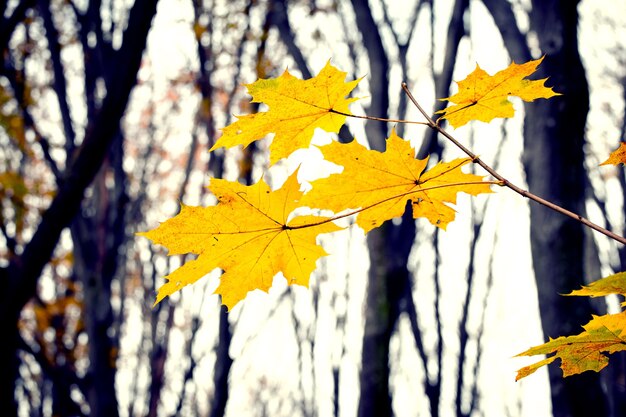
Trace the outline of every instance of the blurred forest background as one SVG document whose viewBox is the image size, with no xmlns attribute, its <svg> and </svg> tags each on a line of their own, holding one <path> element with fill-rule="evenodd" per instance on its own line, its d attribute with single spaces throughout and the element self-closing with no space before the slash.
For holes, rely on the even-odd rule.
<svg viewBox="0 0 626 417">
<path fill-rule="evenodd" d="M 626 268 L 626 250 L 574 222 L 504 191 L 472 201 L 460 196 L 457 221 L 440 233 L 427 222 L 398 219 L 365 236 L 357 227 L 324 242 L 331 255 L 320 262 L 309 289 L 287 287 L 279 277 L 269 295 L 253 293 L 228 315 L 213 292 L 220 275 L 216 273 L 152 308 L 156 290 L 170 270 L 183 261 L 133 234 L 152 228 L 178 211 L 179 203 L 207 205 L 214 201 L 205 188 L 211 176 L 255 182 L 267 164 L 266 141 L 243 150 L 207 152 L 233 115 L 257 111 L 242 86 L 259 78 L 276 77 L 287 67 L 296 75 L 311 77 L 330 59 L 352 79 L 365 76 L 354 96 L 364 97 L 352 107 L 354 113 L 421 120 L 400 90 L 405 80 L 422 105 L 434 112 L 445 105 L 434 98 L 448 96 L 477 62 L 489 72 L 547 54 L 538 74 L 564 96 L 518 106 L 516 119 L 464 127 L 455 134 L 513 181 L 624 236 L 625 170 L 596 167 L 626 136 L 626 5 L 596 0 L 236 0 L 103 0 L 4 0 L 0 2 L 0 280 L 0 407 L 2 416 L 360 416 L 626 416 L 626 360 L 615 354 L 607 370 L 563 379 L 557 365 L 515 384 L 513 371 L 529 362 L 511 356 L 550 337 L 576 333 L 592 314 L 617 307 L 617 299 L 589 301 L 560 297 L 583 283 Z M 461 155 L 425 128 L 397 125 L 395 129 L 433 162 Z M 355 139 L 381 150 L 392 125 L 350 120 L 338 136 L 343 142 Z M 299 163 L 296 155 L 270 173 L 275 184 Z"/>
</svg>

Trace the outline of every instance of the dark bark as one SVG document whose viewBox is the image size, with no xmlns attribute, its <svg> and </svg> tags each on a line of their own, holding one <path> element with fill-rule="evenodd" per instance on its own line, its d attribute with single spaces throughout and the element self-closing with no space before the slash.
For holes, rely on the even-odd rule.
<svg viewBox="0 0 626 417">
<path fill-rule="evenodd" d="M 515 16 L 510 3 L 497 0 L 483 0 L 484 4 L 492 16 L 504 42 L 506 48 L 511 58 L 518 63 L 523 63 L 528 61 L 532 58 L 526 42 L 526 37 L 520 30 L 516 22 Z"/>
<path fill-rule="evenodd" d="M 396 317 L 394 310 L 394 301 L 391 296 L 388 279 L 390 278 L 386 267 L 385 248 L 387 242 L 381 228 L 380 231 L 371 232 L 368 238 L 368 247 L 371 252 L 370 259 L 371 263 L 368 282 L 365 312 L 365 323 L 363 339 L 360 378 L 360 396 L 358 410 L 358 417 L 375 416 L 393 416 L 389 386 L 389 343 L 392 333 Z M 382 228 L 389 228 L 385 224 Z"/>
<path fill-rule="evenodd" d="M 271 4 L 271 10 L 268 12 L 272 14 L 271 19 L 273 24 L 278 30 L 281 36 L 281 40 L 285 45 L 289 53 L 294 59 L 301 72 L 304 79 L 308 79 L 313 77 L 305 58 L 302 52 L 296 43 L 294 34 L 291 27 L 288 16 L 288 0 L 274 0 Z"/>
<path fill-rule="evenodd" d="M 222 305 L 220 310 L 219 323 L 219 342 L 216 353 L 216 363 L 213 377 L 214 387 L 214 396 L 212 400 L 211 407 L 209 414 L 210 417 L 220 417 L 224 416 L 227 402 L 229 395 L 229 384 L 228 377 L 233 360 L 229 355 L 229 351 L 232 334 L 230 328 L 226 306 Z"/>
<path fill-rule="evenodd" d="M 438 73 L 432 70 L 435 86 L 435 97 L 448 97 L 460 41 L 466 34 L 464 23 L 464 14 L 468 11 L 469 1 L 465 0 L 456 0 L 453 6 L 445 43 L 445 52 L 442 70 Z M 435 377 L 424 379 L 424 390 L 429 402 L 431 417 L 439 416 L 442 384 L 443 342 L 439 298 L 441 294 L 439 280 L 438 269 L 433 277 L 436 291 L 434 304 L 437 339 L 434 356 L 436 367 Z M 429 375 L 429 359 L 423 344 L 421 330 L 418 324 L 417 310 L 413 300 L 413 290 L 412 281 L 408 275 L 406 281 L 402 284 L 403 290 L 401 301 L 402 311 L 406 313 L 410 323 L 416 349 L 420 358 L 425 373 Z M 417 158 L 424 158 L 429 155 L 436 155 L 440 160 L 442 148 L 437 139 L 437 132 L 429 129 L 425 134 L 424 140 L 417 154 Z M 435 258 L 435 267 L 438 268 L 439 262 L 438 231 L 434 231 L 433 244 L 436 253 Z M 434 111 L 445 108 L 445 103 L 435 100 Z M 434 16 L 431 9 L 431 25 L 434 25 Z M 461 340 L 463 336 L 461 332 L 460 336 Z"/>
<path fill-rule="evenodd" d="M 165 363 L 167 359 L 170 336 L 174 321 L 175 306 L 168 299 L 165 303 L 161 303 L 152 310 L 151 319 L 151 341 L 150 364 L 151 379 L 148 391 L 148 410 L 146 414 L 147 417 L 156 417 L 158 412 L 158 407 L 160 403 L 162 389 L 165 384 Z M 160 331 L 161 327 L 164 330 Z"/>
<path fill-rule="evenodd" d="M 226 408 L 229 397 L 229 376 L 233 361 L 229 354 L 230 345 L 232 336 L 226 306 L 220 306 L 218 340 L 216 350 L 215 372 L 213 374 L 213 382 L 214 390 L 209 409 L 209 417 L 220 417 L 225 415 Z M 212 49 L 212 44 L 205 46 L 198 40 L 197 47 L 200 64 L 200 71 L 197 81 L 204 101 L 210 103 L 213 98 L 213 88 L 210 78 L 212 69 L 215 64 Z M 215 141 L 215 128 L 211 110 L 208 106 L 198 121 L 199 125 L 205 128 L 210 142 Z M 223 154 L 212 153 L 210 159 L 208 168 L 212 173 L 214 178 L 221 178 L 224 166 Z M 202 1 L 194 1 L 194 11 L 196 20 L 202 13 Z M 210 16 L 207 28 L 208 33 L 212 32 L 213 10 L 208 11 Z M 241 58 L 244 42 L 242 41 L 237 53 L 237 60 Z M 191 364 L 188 372 L 193 372 L 195 365 L 195 359 L 190 355 Z M 245 15 L 249 15 L 253 2 L 246 4 Z M 194 326 L 192 330 L 192 339 L 195 335 L 197 330 Z M 265 20 L 269 20 L 270 10 Z M 246 165 L 252 166 L 252 161 Z M 238 72 L 234 78 L 238 79 Z M 198 322 L 194 319 L 194 325 Z M 250 29 L 246 28 L 245 33 Z"/>
<path fill-rule="evenodd" d="M 19 339 L 19 334 L 17 326 L 19 316 L 19 312 L 14 309 L 9 309 L 9 300 L 3 300 L 1 307 L 4 311 L 0 320 L 0 330 L 3 335 L 3 342 L 0 346 L 0 365 L 3 370 L 0 374 L 0 401 L 7 416 L 17 416 L 17 404 L 14 397 L 15 384 L 19 379 L 18 366 L 19 368 L 19 358 L 17 354 L 17 350 Z M 11 276 L 10 271 L 3 267 L 0 274 L 3 283 L 8 282 Z M 6 294 L 3 298 L 7 298 Z"/>
<path fill-rule="evenodd" d="M 564 95 L 550 100 L 539 100 L 525 106 L 526 114 L 524 126 L 524 166 L 530 191 L 570 210 L 584 215 L 585 170 L 584 165 L 584 131 L 589 104 L 588 87 L 578 49 L 577 28 L 578 24 L 577 1 L 560 0 L 533 1 L 531 28 L 537 35 L 542 53 L 547 55 L 534 78 L 550 77 L 548 84 Z M 585 231 L 580 223 L 560 215 L 540 205 L 530 203 L 531 225 L 531 247 L 543 329 L 545 337 L 580 333 L 581 325 L 589 320 L 593 311 L 588 300 L 560 296 L 580 286 L 585 280 Z M 607 400 L 598 374 L 590 372 L 564 379 L 558 366 L 548 367 L 554 416 L 608 416 Z M 510 5 L 492 0 L 483 0 L 505 40 L 505 46 L 514 60 L 522 62 L 530 57 L 529 49 L 515 22 Z"/>
<path fill-rule="evenodd" d="M 85 394 L 91 409 L 91 416 L 118 416 L 117 400 L 115 390 L 116 358 L 119 344 L 115 330 L 115 319 L 111 302 L 111 284 L 116 274 L 120 250 L 126 238 L 124 216 L 127 199 L 125 191 L 125 177 L 121 166 L 123 157 L 122 136 L 118 135 L 109 157 L 93 184 L 93 197 L 88 201 L 89 210 L 85 210 L 77 216 L 71 227 L 72 236 L 74 244 L 74 272 L 83 285 L 85 327 L 89 338 L 89 367 Z M 114 187 L 107 189 L 104 178 L 110 170 L 114 172 Z"/>
<path fill-rule="evenodd" d="M 370 95 L 371 103 L 369 109 L 369 113 L 373 116 L 386 118 L 389 111 L 389 61 L 376 23 L 372 15 L 369 5 L 368 0 L 352 0 L 353 7 L 356 17 L 356 23 L 362 38 L 362 43 L 367 52 L 369 61 Z M 367 123 L 366 128 L 367 138 L 372 148 L 380 151 L 385 149 L 385 139 L 388 131 L 387 126 L 383 123 Z"/>
<path fill-rule="evenodd" d="M 0 333 L 4 338 L 4 343 L 0 344 L 0 391 L 0 402 L 3 406 L 3 415 L 10 416 L 17 415 L 17 406 L 14 396 L 15 381 L 19 378 L 18 370 L 19 362 L 17 354 L 18 340 L 17 322 L 22 308 L 36 293 L 38 279 L 44 267 L 51 257 L 63 229 L 69 225 L 78 211 L 85 191 L 97 173 L 113 140 L 118 133 L 120 120 L 125 110 L 131 90 L 135 84 L 136 78 L 151 22 L 156 10 L 156 1 L 136 2 L 130 13 L 128 28 L 125 32 L 123 45 L 117 53 L 115 62 L 109 63 L 110 67 L 107 95 L 97 116 L 88 129 L 84 140 L 75 157 L 69 163 L 69 167 L 55 197 L 48 208 L 44 213 L 33 237 L 19 257 L 12 260 L 5 272 L 3 282 L 5 290 L 0 296 Z"/>
<path fill-rule="evenodd" d="M 27 10 L 35 5 L 35 0 L 23 0 L 18 3 L 12 13 L 9 17 L 5 17 L 6 6 L 7 4 L 5 0 L 1 0 L 0 3 L 0 70 L 3 70 L 5 65 L 4 59 L 8 54 L 8 46 L 10 38 L 17 25 L 25 19 Z"/>
<path fill-rule="evenodd" d="M 194 374 L 197 367 L 198 363 L 193 354 L 193 349 L 195 338 L 200 327 L 201 321 L 199 316 L 194 316 L 191 320 L 190 337 L 188 341 L 184 355 L 189 358 L 190 363 L 185 373 L 183 380 L 182 389 L 175 412 L 170 415 L 175 416 L 180 416 L 182 412 L 184 402 L 188 399 L 188 388 L 193 382 Z"/>
<path fill-rule="evenodd" d="M 88 120 L 92 120 L 95 116 L 98 107 L 97 90 L 97 79 L 104 76 L 105 68 L 105 62 L 108 62 L 114 58 L 112 48 L 110 44 L 104 41 L 102 27 L 102 19 L 100 15 L 101 0 L 93 0 L 89 2 L 86 12 L 84 14 L 76 13 L 78 23 L 80 28 L 79 35 L 84 56 L 85 70 L 84 68 L 85 88 L 85 95 L 87 107 L 87 116 Z M 96 44 L 90 43 L 90 36 L 95 34 Z M 71 144 L 66 143 L 65 147 L 68 152 L 72 152 Z"/>
<path fill-rule="evenodd" d="M 400 311 L 399 306 L 403 288 L 409 277 L 407 265 L 408 256 L 415 236 L 415 222 L 409 213 L 404 215 L 400 226 L 389 222 L 368 234 L 367 241 L 370 258 L 370 269 L 368 275 L 360 380 L 360 398 L 358 408 L 358 417 L 372 416 L 384 417 L 393 415 L 389 385 L 389 345 Z M 358 28 L 369 58 L 370 90 L 371 103 L 367 113 L 379 117 L 387 117 L 389 110 L 389 63 L 376 22 L 374 20 L 367 0 L 352 0 Z M 386 124 L 368 122 L 365 127 L 366 135 L 372 149 L 383 151 L 388 128 Z"/>
<path fill-rule="evenodd" d="M 83 414 L 78 405 L 71 399 L 71 392 L 72 386 L 80 386 L 81 382 L 78 378 L 72 363 L 67 357 L 66 352 L 63 346 L 56 350 L 53 364 L 42 349 L 35 349 L 22 338 L 19 339 L 19 349 L 27 353 L 33 357 L 41 368 L 44 384 L 48 383 L 50 386 L 50 394 L 52 398 L 52 415 L 57 416 L 82 416 Z M 31 408 L 30 415 L 42 415 L 43 413 L 35 409 Z M 62 344 L 62 342 L 56 341 L 57 346 Z"/>
<path fill-rule="evenodd" d="M 285 45 L 289 53 L 293 58 L 304 79 L 308 79 L 314 77 L 301 50 L 296 43 L 296 39 L 289 21 L 288 12 L 288 0 L 275 0 L 270 3 L 270 7 L 268 21 L 278 29 L 282 41 Z M 338 135 L 341 142 L 348 142 L 354 138 L 347 125 L 343 125 Z"/>
<path fill-rule="evenodd" d="M 378 229 L 369 232 L 367 241 L 370 254 L 370 270 L 368 276 L 368 286 L 366 298 L 365 319 L 360 378 L 361 390 L 358 411 L 358 417 L 377 416 L 392 416 L 391 397 L 389 391 L 389 343 L 399 317 L 401 300 L 410 277 L 407 265 L 408 256 L 415 236 L 415 224 L 411 212 L 407 209 L 400 225 L 395 225 L 391 222 L 387 222 Z"/>
<path fill-rule="evenodd" d="M 388 246 L 391 242 L 387 239 L 387 235 L 394 226 L 389 222 L 368 234 L 367 242 L 370 255 L 370 268 L 368 276 L 360 377 L 360 398 L 358 408 L 358 417 L 375 416 L 384 417 L 393 415 L 389 386 L 389 343 L 397 316 L 394 310 L 395 301 L 390 293 L 391 278 L 389 274 L 387 252 Z M 389 106 L 388 90 L 389 86 L 389 64 L 377 26 L 372 16 L 368 0 L 352 0 L 358 28 L 368 54 L 371 80 L 370 85 L 371 103 L 367 113 L 380 117 L 387 117 Z M 371 148 L 382 151 L 385 147 L 384 143 L 388 128 L 384 123 L 366 123 L 366 134 Z"/>
<path fill-rule="evenodd" d="M 612 404 L 612 416 L 615 417 L 626 415 L 626 384 L 623 382 L 626 381 L 626 356 L 617 354 L 613 356 L 610 369 L 611 375 L 610 380 L 616 382 L 610 384 L 610 388 Z M 626 246 L 622 245 L 618 250 L 620 265 L 619 271 L 626 271 Z M 624 194 L 623 199 L 624 208 L 626 205 L 626 170 L 622 170 L 621 174 L 618 178 Z M 626 105 L 622 113 L 622 123 L 618 138 L 626 138 Z M 623 99 L 626 104 L 626 76 L 621 79 Z M 624 225 L 621 231 L 622 236 L 626 236 L 626 225 Z M 616 147 L 619 145 L 616 142 Z"/>
<path fill-rule="evenodd" d="M 401 79 L 407 81 L 409 76 L 408 71 L 408 61 L 407 56 L 413 35 L 417 24 L 417 20 L 420 10 L 425 3 L 420 0 L 418 0 L 411 12 L 408 23 L 409 29 L 407 36 L 403 37 L 394 29 L 393 23 L 389 15 L 387 7 L 383 5 L 383 14 L 385 23 L 389 28 L 391 32 L 398 50 L 398 59 L 401 71 Z M 408 99 L 407 94 L 400 94 L 397 111 L 397 115 L 398 119 L 405 119 L 407 111 Z M 396 133 L 401 137 L 404 136 L 405 123 L 400 123 L 395 126 Z"/>
<path fill-rule="evenodd" d="M 584 214 L 585 195 L 584 140 L 587 113 L 589 108 L 588 87 L 583 66 L 578 51 L 577 27 L 578 23 L 577 2 L 566 0 L 534 1 L 531 16 L 531 29 L 537 33 L 541 50 L 546 56 L 535 77 L 540 78 L 550 76 L 549 84 L 564 95 L 547 101 L 541 100 L 526 106 L 526 117 L 524 127 L 524 165 L 530 191 L 574 212 Z M 591 318 L 592 309 L 588 300 L 561 296 L 584 283 L 585 267 L 585 232 L 582 224 L 539 205 L 531 204 L 531 246 L 544 334 L 550 337 L 580 333 L 580 326 Z M 554 416 L 607 416 L 608 409 L 599 374 L 591 372 L 563 379 L 561 369 L 551 365 L 549 372 Z"/>
<path fill-rule="evenodd" d="M 71 149 L 74 147 L 74 143 L 75 135 L 70 112 L 67 94 L 67 85 L 65 75 L 64 67 L 61 60 L 61 47 L 59 44 L 59 34 L 54 24 L 50 7 L 50 1 L 39 0 L 39 10 L 43 18 L 47 41 L 53 68 L 53 86 L 58 100 L 67 147 Z"/>
</svg>

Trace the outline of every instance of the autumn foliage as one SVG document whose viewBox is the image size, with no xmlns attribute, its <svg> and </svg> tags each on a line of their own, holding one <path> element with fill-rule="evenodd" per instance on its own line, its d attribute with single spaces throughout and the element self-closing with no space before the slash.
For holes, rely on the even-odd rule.
<svg viewBox="0 0 626 417">
<path fill-rule="evenodd" d="M 311 182 L 312 189 L 304 193 L 295 171 L 277 190 L 272 190 L 263 178 L 253 185 L 213 178 L 209 187 L 217 199 L 217 205 L 206 207 L 182 206 L 180 213 L 153 230 L 139 234 L 169 248 L 169 255 L 192 253 L 198 255 L 168 275 L 166 284 L 159 289 L 156 303 L 218 268 L 224 271 L 216 292 L 229 309 L 245 298 L 248 292 L 257 289 L 268 291 L 275 275 L 282 272 L 288 283 L 306 286 L 319 258 L 327 254 L 317 241 L 319 235 L 342 230 L 336 221 L 346 217 L 353 217 L 357 226 L 366 233 L 393 218 L 401 216 L 409 203 L 414 219 L 425 218 L 433 225 L 444 230 L 455 218 L 454 204 L 459 191 L 473 196 L 492 192 L 491 185 L 506 186 L 529 198 L 572 217 L 577 216 L 514 186 L 469 151 L 441 127 L 441 121 L 446 120 L 455 128 L 474 120 L 488 122 L 497 117 L 514 117 L 514 107 L 507 97 L 516 96 L 526 101 L 560 95 L 544 85 L 546 80 L 528 80 L 543 58 L 522 64 L 513 63 L 507 68 L 491 76 L 478 67 L 464 80 L 458 83 L 459 93 L 447 98 L 451 105 L 442 111 L 439 119 L 433 120 L 414 102 L 426 119 L 425 125 L 440 132 L 467 153 L 469 157 L 440 162 L 428 169 L 428 158 L 417 160 L 411 144 L 392 131 L 384 152 L 370 150 L 355 141 L 345 144 L 334 141 L 319 148 L 326 160 L 342 167 L 341 172 Z M 270 149 L 270 166 L 296 151 L 308 147 L 317 128 L 336 134 L 351 114 L 348 105 L 358 99 L 347 97 L 360 80 L 345 82 L 346 74 L 328 63 L 316 77 L 301 81 L 286 71 L 279 78 L 260 80 L 246 86 L 253 102 L 266 103 L 268 111 L 238 116 L 238 120 L 223 129 L 223 134 L 211 149 L 246 146 L 273 133 Z M 546 359 L 518 371 L 517 379 L 530 375 L 540 367 L 560 358 L 564 376 L 605 368 L 608 362 L 607 354 L 626 349 L 626 312 L 592 318 L 579 335 L 557 338 L 519 354 L 524 355 L 554 354 Z M 626 272 L 601 280 L 569 295 L 603 296 L 609 294 L 626 295 Z M 472 162 L 479 163 L 495 180 L 462 171 L 463 167 Z M 626 144 L 622 144 L 604 164 L 626 163 Z M 584 224 L 610 236 L 609 232 L 583 219 Z"/>
<path fill-rule="evenodd" d="M 610 154 L 609 158 L 600 165 L 613 165 L 626 164 L 626 142 L 621 142 L 619 148 L 614 151 Z"/>
<path fill-rule="evenodd" d="M 186 286 L 193 283 L 216 268 L 225 270 L 216 292 L 222 296 L 222 302 L 230 309 L 254 289 L 268 290 L 275 275 L 281 271 L 290 283 L 308 286 L 308 280 L 318 258 L 327 254 L 315 241 L 319 234 L 332 232 L 342 229 L 332 222 L 332 218 L 310 215 L 290 217 L 302 195 L 295 171 L 280 189 L 274 191 L 262 180 L 251 186 L 245 186 L 237 182 L 215 179 L 211 181 L 210 190 L 218 199 L 218 204 L 210 207 L 199 207 L 183 206 L 180 213 L 154 230 L 144 234 L 155 242 L 168 247 L 171 254 L 195 253 L 199 255 L 197 259 L 189 261 L 168 276 L 168 282 L 159 289 L 157 302 Z"/>
<path fill-rule="evenodd" d="M 252 142 L 263 138 L 270 133 L 275 133 L 270 147 L 270 163 L 274 164 L 279 160 L 287 157 L 296 150 L 308 147 L 316 128 L 321 128 L 327 132 L 338 133 L 347 116 L 351 115 L 348 106 L 358 98 L 345 98 L 356 86 L 360 80 L 345 82 L 346 73 L 338 70 L 328 63 L 315 78 L 307 80 L 301 80 L 294 77 L 286 70 L 279 78 L 259 80 L 246 86 L 254 104 L 264 102 L 268 106 L 270 111 L 240 116 L 237 121 L 222 129 L 223 134 L 211 149 L 241 145 L 246 146 Z"/>
<path fill-rule="evenodd" d="M 527 102 L 531 102 L 539 98 L 549 98 L 560 94 L 544 86 L 546 79 L 536 80 L 530 80 L 526 78 L 535 72 L 543 58 L 522 64 L 513 63 L 507 68 L 491 76 L 478 66 L 467 78 L 457 83 L 459 92 L 451 97 L 441 99 L 454 104 L 440 111 L 442 119 L 446 119 L 455 128 L 462 126 L 472 120 L 479 120 L 487 123 L 496 118 L 508 118 L 513 117 L 514 113 L 513 103 L 507 97 L 516 96 Z"/>
</svg>

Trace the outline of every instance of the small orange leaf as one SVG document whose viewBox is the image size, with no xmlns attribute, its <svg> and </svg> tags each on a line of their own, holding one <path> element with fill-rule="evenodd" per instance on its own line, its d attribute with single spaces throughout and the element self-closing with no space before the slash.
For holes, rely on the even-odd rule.
<svg viewBox="0 0 626 417">
<path fill-rule="evenodd" d="M 251 186 L 219 179 L 212 179 L 209 188 L 218 199 L 218 205 L 209 207 L 182 206 L 181 212 L 152 231 L 138 234 L 169 248 L 169 255 L 191 253 L 198 254 L 197 259 L 188 261 L 166 277 L 168 282 L 159 289 L 155 304 L 187 285 L 192 284 L 216 268 L 220 268 L 225 271 L 215 292 L 222 295 L 222 302 L 230 309 L 254 289 L 268 290 L 275 275 L 282 272 L 289 284 L 308 285 L 309 276 L 315 268 L 317 259 L 328 254 L 316 242 L 317 235 L 342 229 L 326 217 L 314 216 L 291 216 L 302 193 L 294 172 L 280 189 L 272 191 L 263 180 Z"/>
<path fill-rule="evenodd" d="M 440 100 L 455 103 L 447 108 L 437 112 L 443 114 L 440 118 L 448 120 L 453 127 L 457 128 L 473 120 L 488 122 L 497 117 L 506 118 L 513 117 L 514 113 L 513 103 L 508 100 L 508 96 L 516 96 L 527 102 L 531 102 L 538 98 L 549 98 L 560 94 L 543 85 L 547 79 L 529 80 L 525 78 L 531 75 L 542 61 L 544 57 L 521 64 L 512 63 L 509 67 L 491 76 L 477 65 L 475 70 L 465 79 L 458 82 L 459 92 L 452 96 Z"/>
<path fill-rule="evenodd" d="M 268 111 L 238 117 L 237 121 L 222 129 L 223 134 L 209 151 L 221 147 L 246 146 L 270 133 L 275 133 L 270 149 L 270 161 L 272 165 L 281 159 L 285 158 L 298 149 L 308 147 L 316 127 L 329 132 L 337 133 L 346 120 L 345 114 L 351 115 L 348 105 L 358 98 L 345 98 L 356 86 L 360 80 L 345 82 L 346 73 L 338 70 L 328 62 L 317 76 L 308 80 L 299 80 L 286 71 L 277 79 L 262 79 L 247 85 L 248 92 L 252 95 L 252 102 L 262 102 L 270 106 Z"/>
<path fill-rule="evenodd" d="M 430 170 L 425 171 L 428 159 L 415 159 L 415 152 L 408 142 L 397 136 L 395 130 L 387 140 L 385 152 L 369 150 L 355 141 L 345 144 L 334 142 L 320 148 L 326 160 L 345 167 L 343 172 L 311 182 L 312 190 L 305 194 L 300 203 L 306 206 L 333 210 L 338 213 L 347 209 L 361 209 L 357 216 L 357 224 L 367 232 L 388 220 L 403 215 L 407 201 L 412 201 L 413 218 L 426 217 L 434 225 L 443 229 L 455 218 L 455 210 L 447 204 L 456 204 L 456 194 L 462 191 L 472 195 L 491 192 L 490 184 L 483 181 L 483 177 L 462 172 L 461 167 L 471 162 L 470 158 L 457 159 L 450 162 L 438 164 Z"/>
<path fill-rule="evenodd" d="M 611 164 L 613 165 L 626 164 L 626 142 L 621 142 L 619 148 L 612 152 L 607 160 L 599 165 L 607 165 Z"/>
</svg>

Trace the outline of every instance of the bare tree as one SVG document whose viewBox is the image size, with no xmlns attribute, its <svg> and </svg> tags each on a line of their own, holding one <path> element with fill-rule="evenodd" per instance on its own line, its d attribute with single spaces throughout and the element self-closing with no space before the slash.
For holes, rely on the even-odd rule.
<svg viewBox="0 0 626 417">
<path fill-rule="evenodd" d="M 153 16 L 156 12 L 156 1 L 148 2 L 138 2 L 129 12 L 128 25 L 121 48 L 113 53 L 103 76 L 107 89 L 107 93 L 93 120 L 88 126 L 82 143 L 73 153 L 67 155 L 67 167 L 58 180 L 58 190 L 50 205 L 42 215 L 34 235 L 24 247 L 22 253 L 12 258 L 8 266 L 0 269 L 0 275 L 7 288 L 0 301 L 0 330 L 6 337 L 0 352 L 3 371 L 0 381 L 0 401 L 3 405 L 6 415 L 17 415 L 17 405 L 15 397 L 15 382 L 19 380 L 19 361 L 17 356 L 20 335 L 17 325 L 22 308 L 36 293 L 38 279 L 44 267 L 51 258 L 63 229 L 69 226 L 80 208 L 84 193 L 98 172 L 119 132 L 119 122 L 124 112 L 131 90 L 134 85 Z M 111 391 L 102 390 L 89 397 L 92 415 L 117 415 L 117 403 Z M 3 17 L 2 28 L 14 28 L 21 21 L 31 5 L 27 2 L 20 2 L 9 17 Z M 96 368 L 91 370 L 105 373 L 91 374 L 91 383 L 97 385 L 98 381 L 113 382 L 106 368 Z M 102 274 L 92 277 L 94 287 L 107 285 L 107 279 Z M 10 62 L 6 62 L 3 71 L 10 71 Z M 66 134 L 72 135 L 70 126 L 66 124 Z M 93 366 L 102 364 L 95 356 Z M 50 56 L 56 60 L 56 54 L 53 49 Z M 57 88 L 63 88 L 63 83 L 59 80 Z M 8 42 L 11 31 L 3 39 Z M 94 324 L 94 330 L 102 323 Z M 60 91 L 60 97 L 64 97 L 64 92 Z M 48 11 L 43 9 L 44 18 Z M 6 42 L 1 48 L 7 49 Z M 93 338 L 98 333 L 92 333 Z"/>
</svg>

